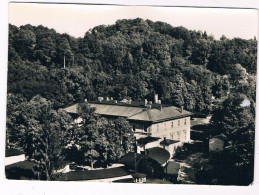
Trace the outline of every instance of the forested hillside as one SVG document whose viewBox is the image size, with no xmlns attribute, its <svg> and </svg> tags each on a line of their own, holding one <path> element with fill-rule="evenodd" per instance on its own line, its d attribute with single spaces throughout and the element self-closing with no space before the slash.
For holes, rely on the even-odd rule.
<svg viewBox="0 0 259 195">
<path fill-rule="evenodd" d="M 228 39 L 223 35 L 220 40 L 216 40 L 205 32 L 189 30 L 183 27 L 174 27 L 162 22 L 154 22 L 137 18 L 133 20 L 118 20 L 114 25 L 106 26 L 98 26 L 86 32 L 84 37 L 77 39 L 66 34 L 59 34 L 55 30 L 40 26 L 25 25 L 19 28 L 10 24 L 9 29 L 9 54 L 8 77 L 8 93 L 20 95 L 29 100 L 37 94 L 54 102 L 55 108 L 63 107 L 86 98 L 93 100 L 100 96 L 109 96 L 118 99 L 130 97 L 134 100 L 142 100 L 146 97 L 151 97 L 154 91 L 158 93 L 164 103 L 171 103 L 177 106 L 183 105 L 187 110 L 200 113 L 209 113 L 211 106 L 212 97 L 221 98 L 227 95 L 231 89 L 237 87 L 236 82 L 245 78 L 247 82 L 255 82 L 257 43 L 256 39 L 246 40 L 238 38 Z M 252 85 L 242 82 L 243 85 L 251 86 Z M 254 96 L 254 91 L 248 96 Z M 246 86 L 243 86 L 238 90 L 242 90 Z"/>
</svg>

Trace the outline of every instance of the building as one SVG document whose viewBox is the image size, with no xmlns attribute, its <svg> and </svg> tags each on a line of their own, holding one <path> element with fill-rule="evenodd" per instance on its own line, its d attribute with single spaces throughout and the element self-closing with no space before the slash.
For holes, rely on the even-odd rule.
<svg viewBox="0 0 259 195">
<path fill-rule="evenodd" d="M 113 120 L 119 117 L 123 117 L 127 119 L 131 125 L 135 135 L 138 145 L 138 153 L 143 152 L 148 148 L 157 147 L 162 147 L 168 150 L 172 156 L 175 148 L 185 142 L 190 141 L 190 119 L 191 113 L 183 109 L 183 107 L 179 108 L 171 105 L 161 103 L 161 100 L 158 99 L 158 95 L 156 93 L 154 97 L 154 102 L 145 100 L 144 102 L 136 102 L 129 100 L 123 100 L 121 101 L 113 100 L 113 98 L 106 98 L 106 100 L 100 96 L 97 101 L 87 101 L 84 103 L 78 103 L 64 109 L 73 116 L 77 116 L 78 112 L 78 108 L 83 104 L 88 103 L 90 107 L 94 107 L 96 110 L 94 111 L 109 120 Z M 77 121 L 81 120 L 75 117 Z"/>
<path fill-rule="evenodd" d="M 225 144 L 226 136 L 222 135 L 217 135 L 219 136 L 215 136 L 209 139 L 209 151 L 212 152 L 220 152 L 224 150 Z"/>
</svg>

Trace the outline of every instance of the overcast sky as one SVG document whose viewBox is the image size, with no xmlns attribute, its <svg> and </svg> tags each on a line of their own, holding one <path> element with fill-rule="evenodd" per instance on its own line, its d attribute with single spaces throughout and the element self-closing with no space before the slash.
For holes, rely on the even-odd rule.
<svg viewBox="0 0 259 195">
<path fill-rule="evenodd" d="M 10 3 L 9 8 L 9 22 L 17 26 L 28 24 L 37 25 L 41 24 L 50 28 L 54 28 L 58 33 L 67 33 L 76 37 L 83 37 L 86 31 L 95 26 L 103 24 L 107 25 L 115 23 L 118 19 L 131 19 L 139 17 L 145 19 L 149 19 L 153 21 L 162 21 L 170 24 L 173 26 L 183 26 L 191 30 L 198 30 L 207 31 L 208 34 L 213 34 L 216 39 L 220 38 L 223 34 L 229 38 L 238 37 L 246 39 L 250 39 L 257 35 L 258 15 L 257 11 L 254 9 L 238 9 L 216 8 L 185 8 L 173 7 L 129 6 L 94 5 L 58 4 L 44 4 L 22 3 Z"/>
</svg>

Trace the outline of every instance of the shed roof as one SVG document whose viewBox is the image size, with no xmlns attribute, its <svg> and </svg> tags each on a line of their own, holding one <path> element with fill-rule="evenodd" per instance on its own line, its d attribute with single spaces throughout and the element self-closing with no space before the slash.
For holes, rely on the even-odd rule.
<svg viewBox="0 0 259 195">
<path fill-rule="evenodd" d="M 132 152 L 128 152 L 130 153 L 125 154 L 121 159 L 119 162 L 119 163 L 124 164 L 127 166 L 132 167 L 136 166 L 135 165 L 135 157 L 136 159 L 136 164 L 138 164 L 140 160 L 144 158 L 145 156 L 144 154 L 140 154 Z"/>
<path fill-rule="evenodd" d="M 160 139 L 159 137 L 153 137 L 149 136 L 147 137 L 142 137 L 137 140 L 138 143 L 141 144 L 145 144 L 150 143 L 156 141 Z"/>
<path fill-rule="evenodd" d="M 167 174 L 176 175 L 177 175 L 180 168 L 180 164 L 172 161 L 169 161 L 167 167 L 167 171 L 166 169 L 167 173 Z"/>
<path fill-rule="evenodd" d="M 162 165 L 170 159 L 170 153 L 166 150 L 163 148 L 157 147 L 153 147 L 155 148 L 151 148 L 147 149 L 147 155 L 141 154 L 136 153 L 132 152 L 127 153 L 125 156 L 123 156 L 119 163 L 125 164 L 127 166 L 134 167 L 135 165 L 135 156 L 136 158 L 136 164 L 137 164 L 143 159 L 147 159 L 149 158 L 156 161 L 157 162 L 161 165 Z"/>
<path fill-rule="evenodd" d="M 160 142 L 160 145 L 168 146 L 172 144 L 180 142 L 178 140 L 164 139 L 164 140 Z"/>
<path fill-rule="evenodd" d="M 163 148 L 158 147 L 155 147 L 147 149 L 147 151 L 148 157 L 156 161 L 161 165 L 167 162 L 170 158 L 170 153 L 166 150 Z"/>
<path fill-rule="evenodd" d="M 133 176 L 131 177 L 136 178 L 146 178 L 147 175 L 143 173 L 135 173 L 131 175 Z"/>
</svg>

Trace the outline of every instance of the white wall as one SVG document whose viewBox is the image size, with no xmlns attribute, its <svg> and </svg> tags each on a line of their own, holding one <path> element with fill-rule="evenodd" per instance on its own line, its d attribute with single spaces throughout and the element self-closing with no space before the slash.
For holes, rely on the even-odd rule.
<svg viewBox="0 0 259 195">
<path fill-rule="evenodd" d="M 182 142 L 185 142 L 190 140 L 190 117 L 184 117 L 186 118 L 177 119 L 163 122 L 154 124 L 151 125 L 151 136 L 155 137 L 159 137 L 162 138 L 166 137 L 167 139 L 178 140 Z"/>
<path fill-rule="evenodd" d="M 16 163 L 22 161 L 26 160 L 25 159 L 25 154 L 21 154 L 21 155 L 6 157 L 5 158 L 5 166 Z"/>
</svg>

